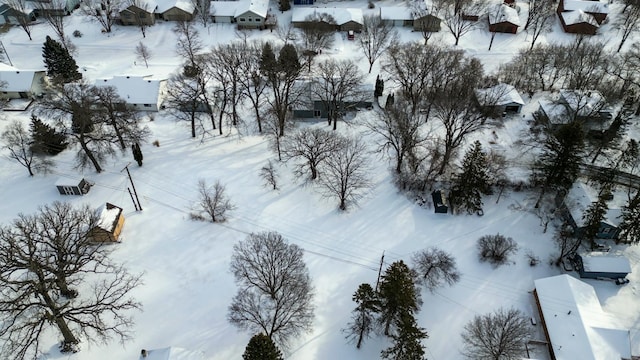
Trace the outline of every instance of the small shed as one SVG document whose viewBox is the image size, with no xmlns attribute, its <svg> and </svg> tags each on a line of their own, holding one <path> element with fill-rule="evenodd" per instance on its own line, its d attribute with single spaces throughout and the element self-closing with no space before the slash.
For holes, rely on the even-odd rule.
<svg viewBox="0 0 640 360">
<path fill-rule="evenodd" d="M 517 30 L 520 25 L 519 15 L 516 9 L 504 4 L 500 4 L 491 9 L 488 14 L 489 30 L 491 32 L 507 33 L 516 34 Z"/>
<path fill-rule="evenodd" d="M 492 87 L 476 90 L 475 94 L 479 104 L 483 108 L 493 114 L 512 113 L 519 113 L 524 105 L 524 101 L 517 90 L 512 85 L 501 83 Z"/>
<path fill-rule="evenodd" d="M 441 213 L 445 214 L 448 213 L 448 207 L 446 203 L 446 200 L 444 196 L 441 191 L 442 190 L 434 190 L 431 195 L 432 195 L 432 200 L 434 205 L 435 213 Z"/>
<path fill-rule="evenodd" d="M 580 34 L 587 35 L 595 35 L 599 27 L 597 22 L 592 15 L 586 13 L 581 10 L 575 10 L 577 11 L 559 12 L 558 14 L 563 28 L 566 33 Z"/>
<path fill-rule="evenodd" d="M 596 279 L 598 278 L 617 279 L 625 278 L 631 271 L 630 261 L 625 257 L 621 255 L 609 255 L 608 253 L 600 252 L 589 252 L 591 253 L 580 254 L 574 254 L 570 259 L 573 263 L 581 278 L 587 278 Z"/>
<path fill-rule="evenodd" d="M 124 222 L 123 209 L 117 206 L 107 202 L 104 207 L 98 210 L 98 216 L 99 216 L 97 225 L 90 230 L 88 235 L 91 240 L 97 242 L 117 242 L 123 227 Z"/>
<path fill-rule="evenodd" d="M 66 178 L 60 178 L 55 184 L 56 187 L 61 195 L 82 195 L 87 194 L 93 184 L 83 178 L 79 180 L 72 179 Z"/>
</svg>

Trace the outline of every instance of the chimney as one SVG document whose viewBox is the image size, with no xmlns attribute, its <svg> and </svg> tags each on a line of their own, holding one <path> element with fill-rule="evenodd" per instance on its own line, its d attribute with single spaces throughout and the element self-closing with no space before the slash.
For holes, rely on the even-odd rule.
<svg viewBox="0 0 640 360">
<path fill-rule="evenodd" d="M 147 351 L 146 349 L 142 349 L 141 352 L 141 356 L 142 358 L 146 358 L 147 356 Z"/>
</svg>

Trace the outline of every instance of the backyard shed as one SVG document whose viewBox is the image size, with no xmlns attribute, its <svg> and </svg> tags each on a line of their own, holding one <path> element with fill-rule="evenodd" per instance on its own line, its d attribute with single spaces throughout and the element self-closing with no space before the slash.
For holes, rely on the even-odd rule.
<svg viewBox="0 0 640 360">
<path fill-rule="evenodd" d="M 124 222 L 123 209 L 119 207 L 107 202 L 104 207 L 98 210 L 98 224 L 90 230 L 88 235 L 91 240 L 97 242 L 114 242 L 118 241 Z"/>
<path fill-rule="evenodd" d="M 516 34 L 517 30 L 520 25 L 519 15 L 516 9 L 504 4 L 498 4 L 490 10 L 488 15 L 489 27 L 489 31 L 492 32 L 507 33 Z"/>
<path fill-rule="evenodd" d="M 87 194 L 92 184 L 83 178 L 79 180 L 72 179 L 66 178 L 61 178 L 54 184 L 61 195 L 82 195 Z"/>
<path fill-rule="evenodd" d="M 580 254 L 574 254 L 570 259 L 578 272 L 581 278 L 590 278 L 595 279 L 599 278 L 618 279 L 625 278 L 631 271 L 630 261 L 626 257 L 619 255 L 609 255 L 608 253 L 598 252 L 590 252 L 592 253 Z"/>
<path fill-rule="evenodd" d="M 501 83 L 489 88 L 475 90 L 475 92 L 479 105 L 494 114 L 511 113 L 519 113 L 524 105 L 524 101 L 517 90 L 512 85 Z"/>
</svg>

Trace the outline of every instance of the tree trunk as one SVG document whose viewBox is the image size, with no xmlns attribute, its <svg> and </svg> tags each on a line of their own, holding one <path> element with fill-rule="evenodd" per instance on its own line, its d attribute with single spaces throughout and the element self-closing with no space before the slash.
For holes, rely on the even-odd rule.
<svg viewBox="0 0 640 360">
<path fill-rule="evenodd" d="M 195 124 L 195 111 L 192 111 L 191 114 L 191 134 L 192 138 L 194 138 L 196 137 Z"/>
<path fill-rule="evenodd" d="M 46 290 L 41 288 L 38 292 L 42 297 L 50 313 L 47 314 L 48 320 L 55 323 L 63 338 L 62 352 L 67 352 L 72 351 L 72 346 L 79 343 L 78 339 L 74 336 L 72 332 L 67 323 L 60 313 L 59 308 Z"/>
<path fill-rule="evenodd" d="M 359 332 L 358 337 L 357 346 L 356 344 L 357 349 L 360 349 L 364 335 L 365 326 L 364 325 L 364 320 L 365 316 L 364 312 L 361 312 L 361 319 Z"/>
<path fill-rule="evenodd" d="M 111 124 L 113 127 L 116 134 L 117 138 L 122 150 L 124 150 L 126 147 L 120 130 L 117 125 L 117 123 L 115 119 L 111 119 Z"/>
<path fill-rule="evenodd" d="M 86 155 L 94 166 L 95 169 L 97 173 L 101 173 L 103 170 L 97 160 L 92 151 L 90 150 L 85 142 L 83 137 L 81 136 L 79 143 Z"/>
</svg>

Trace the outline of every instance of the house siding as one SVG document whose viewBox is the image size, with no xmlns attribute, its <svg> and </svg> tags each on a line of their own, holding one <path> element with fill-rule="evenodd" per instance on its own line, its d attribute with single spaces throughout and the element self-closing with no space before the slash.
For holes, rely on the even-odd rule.
<svg viewBox="0 0 640 360">
<path fill-rule="evenodd" d="M 248 11 L 235 17 L 236 22 L 240 28 L 260 28 L 264 27 L 265 18 L 259 15 L 252 12 L 252 11 Z"/>
<path fill-rule="evenodd" d="M 167 21 L 192 21 L 193 17 L 193 14 L 191 14 L 181 9 L 174 7 L 173 7 L 162 13 L 162 19 L 166 20 Z"/>
<path fill-rule="evenodd" d="M 122 25 L 130 26 L 142 24 L 147 26 L 155 24 L 155 15 L 151 12 L 141 9 L 136 6 L 132 5 L 125 9 L 120 12 L 120 18 Z"/>
<path fill-rule="evenodd" d="M 438 18 L 432 15 L 427 15 L 413 20 L 411 25 L 415 31 L 423 31 L 423 30 L 431 32 L 436 32 L 440 31 L 441 27 L 441 19 Z"/>
<path fill-rule="evenodd" d="M 505 33 L 516 34 L 517 32 L 518 26 L 509 22 L 500 22 L 502 23 L 490 24 L 489 26 L 489 30 L 490 32 L 501 33 Z"/>
</svg>

